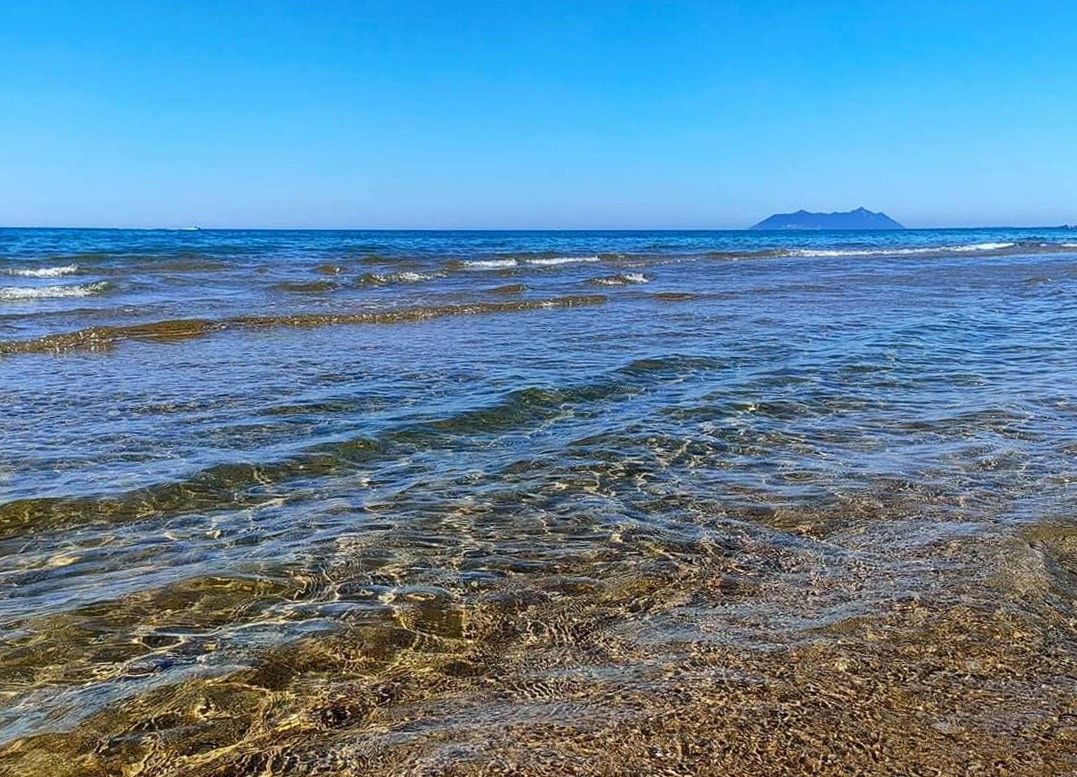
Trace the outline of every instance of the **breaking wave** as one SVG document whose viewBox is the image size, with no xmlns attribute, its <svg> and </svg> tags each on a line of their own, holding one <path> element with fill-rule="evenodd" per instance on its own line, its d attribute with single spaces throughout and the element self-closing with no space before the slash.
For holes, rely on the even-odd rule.
<svg viewBox="0 0 1077 777">
<path fill-rule="evenodd" d="M 84 297 L 101 293 L 106 290 L 109 285 L 105 282 L 97 282 L 89 284 L 73 285 L 61 285 L 30 287 L 0 287 L 0 301 L 26 301 L 61 298 Z"/>
<path fill-rule="evenodd" d="M 359 280 L 360 284 L 381 285 L 393 283 L 417 283 L 435 279 L 438 275 L 409 271 L 393 273 L 367 273 L 361 276 Z"/>
<path fill-rule="evenodd" d="M 985 242 L 980 243 L 961 245 L 927 247 L 858 249 L 798 249 L 790 252 L 791 256 L 812 257 L 872 256 L 877 255 L 889 256 L 902 255 L 936 254 L 998 251 L 1016 246 L 1014 242 Z"/>
<path fill-rule="evenodd" d="M 591 282 L 598 285 L 614 286 L 647 283 L 649 279 L 641 273 L 627 273 L 596 278 Z"/>
<path fill-rule="evenodd" d="M 506 269 L 515 267 L 519 264 L 516 259 L 491 259 L 489 260 L 470 260 L 464 261 L 460 264 L 464 269 L 473 270 L 483 270 Z"/>
<path fill-rule="evenodd" d="M 6 268 L 0 271 L 5 274 L 14 276 L 38 278 L 48 278 L 59 277 L 76 273 L 79 269 L 78 264 L 68 264 L 70 265 L 31 268 Z"/>
<path fill-rule="evenodd" d="M 528 259 L 526 263 L 537 266 L 554 266 L 581 263 L 589 263 L 601 261 L 600 257 L 596 255 L 590 256 L 571 256 Z"/>
</svg>

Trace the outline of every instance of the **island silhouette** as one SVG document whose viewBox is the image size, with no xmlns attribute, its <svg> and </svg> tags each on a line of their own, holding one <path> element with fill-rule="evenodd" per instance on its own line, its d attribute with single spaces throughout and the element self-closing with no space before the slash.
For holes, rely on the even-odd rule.
<svg viewBox="0 0 1077 777">
<path fill-rule="evenodd" d="M 795 212 L 774 214 L 752 226 L 752 230 L 810 230 L 837 229 L 862 230 L 897 230 L 906 228 L 882 212 L 874 212 L 859 206 L 857 209 L 845 212 L 818 213 L 799 210 Z"/>
</svg>

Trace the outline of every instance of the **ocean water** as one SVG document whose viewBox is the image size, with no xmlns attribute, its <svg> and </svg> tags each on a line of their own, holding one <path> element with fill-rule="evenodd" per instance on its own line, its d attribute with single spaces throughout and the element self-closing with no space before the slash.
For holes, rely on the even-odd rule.
<svg viewBox="0 0 1077 777">
<path fill-rule="evenodd" d="M 641 774 L 1073 774 L 1077 749 L 1077 229 L 995 229 L 882 232 L 377 232 L 0 230 L 0 775 Z"/>
</svg>

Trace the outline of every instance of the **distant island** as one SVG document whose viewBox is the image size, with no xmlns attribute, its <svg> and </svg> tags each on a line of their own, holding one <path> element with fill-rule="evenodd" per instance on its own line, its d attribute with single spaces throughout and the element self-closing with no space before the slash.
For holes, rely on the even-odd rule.
<svg viewBox="0 0 1077 777">
<path fill-rule="evenodd" d="M 802 210 L 791 213 L 775 214 L 754 225 L 751 229 L 758 230 L 821 230 L 828 229 L 869 230 L 898 230 L 906 228 L 882 212 L 873 212 L 861 207 L 847 212 L 815 213 Z"/>
</svg>

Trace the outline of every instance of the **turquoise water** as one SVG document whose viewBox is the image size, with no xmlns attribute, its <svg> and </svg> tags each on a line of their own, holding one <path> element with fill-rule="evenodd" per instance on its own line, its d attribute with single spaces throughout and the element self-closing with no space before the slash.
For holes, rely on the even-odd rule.
<svg viewBox="0 0 1077 777">
<path fill-rule="evenodd" d="M 1074 697 L 1074 480 L 1077 476 L 1077 229 L 995 229 L 882 232 L 361 232 L 0 230 L 0 742 L 0 769 L 47 774 L 337 773 L 341 763 L 374 773 L 477 770 L 512 761 L 526 773 L 557 773 L 602 737 L 625 742 L 618 765 L 676 752 L 675 768 L 698 771 L 719 756 L 670 743 L 755 726 L 782 705 L 766 694 L 790 681 L 781 667 L 814 667 L 793 684 L 810 719 L 789 721 L 785 754 L 850 743 L 870 685 L 882 762 L 897 768 L 954 766 L 971 754 L 1032 774 L 1065 773 L 1065 710 Z M 725 760 L 726 774 L 767 767 L 768 761 Z M 846 689 L 847 720 L 823 702 Z M 719 699 L 737 698 L 737 712 L 714 719 Z"/>
</svg>

